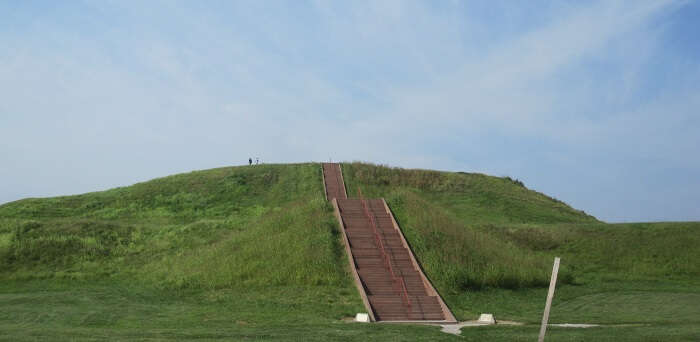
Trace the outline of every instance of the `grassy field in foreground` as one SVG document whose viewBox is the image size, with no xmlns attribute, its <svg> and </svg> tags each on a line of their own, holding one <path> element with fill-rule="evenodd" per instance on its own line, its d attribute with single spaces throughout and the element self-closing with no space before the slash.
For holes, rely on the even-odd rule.
<svg viewBox="0 0 700 342">
<path fill-rule="evenodd" d="M 515 327 L 503 326 L 464 328 L 461 337 L 440 332 L 439 327 L 408 325 L 348 323 L 331 317 L 338 314 L 335 293 L 326 293 L 322 301 L 300 296 L 306 290 L 295 288 L 263 288 L 242 292 L 225 289 L 179 293 L 114 282 L 84 283 L 75 281 L 67 283 L 43 280 L 3 285 L 0 290 L 0 340 L 7 341 L 66 340 L 133 340 L 148 341 L 171 340 L 297 340 L 326 341 L 330 340 L 361 341 L 368 339 L 398 341 L 534 341 L 539 331 L 537 324 Z M 547 341 L 697 341 L 700 334 L 697 322 L 649 322 L 645 323 L 582 329 L 548 328 Z"/>
<path fill-rule="evenodd" d="M 344 321 L 364 309 L 347 269 L 347 263 L 330 206 L 324 201 L 319 164 L 292 164 L 221 168 L 165 177 L 127 187 L 74 196 L 20 200 L 0 207 L 0 340 L 169 340 L 173 339 L 276 340 L 465 340 L 439 331 L 439 327 L 353 324 Z M 350 195 L 360 187 L 367 197 L 385 196 L 426 272 L 459 319 L 474 319 L 480 312 L 493 312 L 497 319 L 511 319 L 533 324 L 540 319 L 553 256 L 561 256 L 563 263 L 550 321 L 631 325 L 579 330 L 552 329 L 549 340 L 613 340 L 620 341 L 697 340 L 700 324 L 700 266 L 700 223 L 671 223 L 608 225 L 551 197 L 529 190 L 517 180 L 473 174 L 398 169 L 355 163 L 342 165 Z M 538 333 L 535 324 L 518 327 L 493 327 L 463 330 L 467 340 L 530 340 Z"/>
</svg>

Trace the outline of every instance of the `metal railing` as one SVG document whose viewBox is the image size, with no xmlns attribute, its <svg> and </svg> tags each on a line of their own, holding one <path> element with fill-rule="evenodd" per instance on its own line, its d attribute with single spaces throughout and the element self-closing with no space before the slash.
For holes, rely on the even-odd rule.
<svg viewBox="0 0 700 342">
<path fill-rule="evenodd" d="M 374 233 L 375 241 L 381 253 L 385 266 L 390 272 L 394 285 L 398 285 L 399 291 L 398 289 L 399 294 L 403 296 L 406 305 L 410 308 L 411 304 L 404 278 L 396 273 L 393 268 L 390 257 L 386 251 L 375 222 L 374 217 L 370 212 L 365 199 L 362 195 L 361 189 L 358 188 L 358 194 L 363 210 L 369 221 Z M 392 287 L 396 290 L 395 286 Z"/>
</svg>

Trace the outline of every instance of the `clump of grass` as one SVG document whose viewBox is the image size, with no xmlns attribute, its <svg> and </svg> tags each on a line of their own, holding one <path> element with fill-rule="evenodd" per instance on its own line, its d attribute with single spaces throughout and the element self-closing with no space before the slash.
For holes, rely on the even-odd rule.
<svg viewBox="0 0 700 342">
<path fill-rule="evenodd" d="M 114 223 L 89 220 L 81 220 L 73 221 L 63 219 L 49 222 L 40 222 L 32 220 L 4 221 L 4 243 L 0 245 L 0 261 L 7 270 L 14 270 L 31 268 L 38 269 L 53 269 L 59 272 L 77 263 L 86 262 L 118 255 L 120 248 L 130 242 L 131 226 L 122 226 Z"/>
<path fill-rule="evenodd" d="M 107 251 L 96 239 L 88 238 L 83 238 L 73 235 L 61 235 L 57 236 L 45 236 L 28 239 L 17 239 L 11 242 L 3 256 L 3 262 L 7 265 L 18 263 L 26 265 L 30 265 L 35 263 L 44 265 L 67 264 L 74 258 L 83 259 L 91 259 L 100 255 L 104 255 Z"/>
<path fill-rule="evenodd" d="M 518 179 L 514 179 L 508 176 L 504 177 L 504 178 L 521 187 L 525 187 L 524 183 Z"/>
</svg>

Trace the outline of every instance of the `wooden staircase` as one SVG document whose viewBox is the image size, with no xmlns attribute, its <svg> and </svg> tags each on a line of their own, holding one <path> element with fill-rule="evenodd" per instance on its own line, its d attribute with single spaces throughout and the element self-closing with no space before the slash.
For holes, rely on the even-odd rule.
<svg viewBox="0 0 700 342">
<path fill-rule="evenodd" d="M 342 173 L 339 164 L 335 163 L 322 163 L 323 171 L 323 177 L 326 196 L 326 199 L 330 201 L 335 198 L 342 199 L 347 199 L 347 196 L 343 178 L 342 177 Z"/>
<path fill-rule="evenodd" d="M 456 322 L 455 318 L 422 272 L 384 199 L 348 199 L 339 164 L 323 163 L 323 174 L 327 198 L 333 203 L 342 231 L 354 278 L 372 320 L 377 321 L 421 321 Z"/>
</svg>

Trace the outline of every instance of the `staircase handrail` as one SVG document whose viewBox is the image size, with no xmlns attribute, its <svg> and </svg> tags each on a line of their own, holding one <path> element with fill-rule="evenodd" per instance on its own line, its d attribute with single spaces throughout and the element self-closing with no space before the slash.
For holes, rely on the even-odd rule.
<svg viewBox="0 0 700 342">
<path fill-rule="evenodd" d="M 392 266 L 391 261 L 385 249 L 377 228 L 373 215 L 371 215 L 365 200 L 363 196 L 360 187 L 358 190 L 359 198 L 365 214 L 369 220 L 374 233 L 375 241 L 379 247 L 381 253 L 384 260 L 385 266 L 390 272 L 393 281 L 399 285 L 400 291 L 399 289 L 400 294 L 404 297 L 406 305 L 410 307 L 411 303 L 407 290 L 403 276 L 398 276 L 394 271 Z"/>
</svg>

